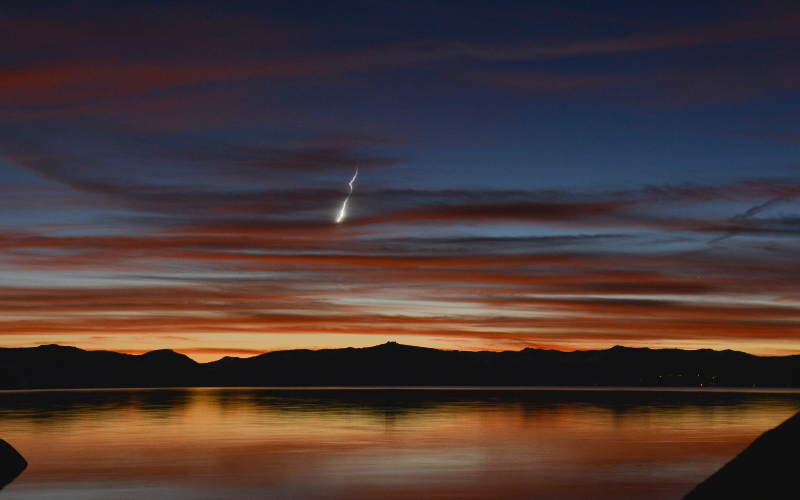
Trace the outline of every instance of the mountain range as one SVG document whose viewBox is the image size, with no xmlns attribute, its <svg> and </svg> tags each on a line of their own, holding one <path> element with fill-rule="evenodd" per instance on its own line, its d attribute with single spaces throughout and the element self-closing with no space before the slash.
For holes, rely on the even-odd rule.
<svg viewBox="0 0 800 500">
<path fill-rule="evenodd" d="M 387 342 L 373 347 L 336 349 L 275 351 L 248 358 L 225 357 L 214 362 L 200 363 L 171 350 L 159 350 L 137 355 L 105 351 L 88 351 L 69 346 L 47 345 L 30 348 L 0 348 L 0 390 L 25 389 L 166 387 L 300 387 L 397 386 L 555 386 L 644 387 L 743 387 L 775 388 L 800 387 L 800 356 L 762 357 L 735 351 L 630 348 L 618 346 L 609 349 L 566 352 L 531 348 L 504 352 L 439 350 Z"/>
</svg>

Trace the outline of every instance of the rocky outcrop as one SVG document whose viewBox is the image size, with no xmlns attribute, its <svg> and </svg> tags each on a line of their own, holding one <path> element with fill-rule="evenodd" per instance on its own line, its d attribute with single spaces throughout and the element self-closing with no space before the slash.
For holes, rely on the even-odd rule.
<svg viewBox="0 0 800 500">
<path fill-rule="evenodd" d="M 740 454 L 684 497 L 684 500 L 794 500 L 800 499 L 800 412 L 777 427 L 764 433 Z"/>
<path fill-rule="evenodd" d="M 28 463 L 10 444 L 0 439 L 0 490 L 18 477 L 27 467 Z"/>
</svg>

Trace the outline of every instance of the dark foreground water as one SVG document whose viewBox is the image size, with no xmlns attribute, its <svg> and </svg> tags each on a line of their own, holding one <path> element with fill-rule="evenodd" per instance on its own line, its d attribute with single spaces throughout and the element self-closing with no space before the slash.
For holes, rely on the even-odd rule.
<svg viewBox="0 0 800 500">
<path fill-rule="evenodd" d="M 0 499 L 450 499 L 678 499 L 747 446 L 752 440 L 800 410 L 800 392 L 589 391 L 585 390 L 358 390 L 191 389 L 187 390 L 151 390 L 0 392 L 0 437 L 15 446 L 29 462 L 29 468 L 14 482 L 0 492 Z"/>
</svg>

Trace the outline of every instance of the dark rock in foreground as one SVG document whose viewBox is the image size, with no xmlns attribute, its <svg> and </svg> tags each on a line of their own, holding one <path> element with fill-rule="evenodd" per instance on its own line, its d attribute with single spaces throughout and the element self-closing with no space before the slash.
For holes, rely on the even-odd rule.
<svg viewBox="0 0 800 500">
<path fill-rule="evenodd" d="M 8 443 L 0 439 L 0 490 L 19 476 L 27 467 L 27 461 Z"/>
<path fill-rule="evenodd" d="M 699 485 L 686 496 L 683 500 L 779 500 L 800 499 L 800 412 L 777 427 L 764 433 L 739 455 Z"/>
</svg>

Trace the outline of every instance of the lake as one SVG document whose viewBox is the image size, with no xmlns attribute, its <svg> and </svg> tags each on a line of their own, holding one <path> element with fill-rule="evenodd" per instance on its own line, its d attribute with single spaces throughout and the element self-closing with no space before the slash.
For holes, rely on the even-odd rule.
<svg viewBox="0 0 800 500">
<path fill-rule="evenodd" d="M 800 411 L 800 393 L 793 391 L 752 391 L 501 389 L 193 389 L 0 392 L 0 437 L 13 445 L 30 462 L 27 471 L 0 492 L 0 500 L 25 499 L 514 499 L 678 499 L 746 447 L 754 438 Z"/>
</svg>

